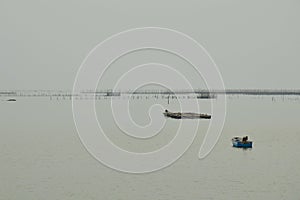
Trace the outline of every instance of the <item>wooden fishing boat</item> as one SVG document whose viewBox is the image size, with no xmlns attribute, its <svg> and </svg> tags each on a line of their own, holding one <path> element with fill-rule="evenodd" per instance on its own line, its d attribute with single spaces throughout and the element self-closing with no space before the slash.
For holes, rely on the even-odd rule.
<svg viewBox="0 0 300 200">
<path fill-rule="evenodd" d="M 233 147 L 242 148 L 252 148 L 252 146 L 253 142 L 248 140 L 248 136 L 244 136 L 246 137 L 236 137 L 232 138 L 232 143 Z"/>
<path fill-rule="evenodd" d="M 211 115 L 206 114 L 190 113 L 173 112 L 168 112 L 170 111 L 166 110 L 165 109 L 164 116 L 176 119 L 197 119 L 201 118 L 206 119 L 211 119 Z"/>
</svg>

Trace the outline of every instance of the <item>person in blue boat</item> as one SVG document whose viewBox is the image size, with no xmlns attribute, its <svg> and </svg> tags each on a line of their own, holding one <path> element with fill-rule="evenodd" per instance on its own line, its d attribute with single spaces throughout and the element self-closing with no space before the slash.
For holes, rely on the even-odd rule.
<svg viewBox="0 0 300 200">
<path fill-rule="evenodd" d="M 248 136 L 246 136 L 242 138 L 242 142 L 245 143 L 248 141 Z"/>
</svg>

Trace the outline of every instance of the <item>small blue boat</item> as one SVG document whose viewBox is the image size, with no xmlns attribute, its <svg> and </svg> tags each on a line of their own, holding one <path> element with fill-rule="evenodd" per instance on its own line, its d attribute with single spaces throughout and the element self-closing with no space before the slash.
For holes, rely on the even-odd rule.
<svg viewBox="0 0 300 200">
<path fill-rule="evenodd" d="M 248 141 L 248 136 L 244 136 L 246 137 L 236 137 L 232 138 L 232 143 L 233 147 L 242 148 L 252 148 L 252 143 L 253 143 L 252 141 Z"/>
</svg>

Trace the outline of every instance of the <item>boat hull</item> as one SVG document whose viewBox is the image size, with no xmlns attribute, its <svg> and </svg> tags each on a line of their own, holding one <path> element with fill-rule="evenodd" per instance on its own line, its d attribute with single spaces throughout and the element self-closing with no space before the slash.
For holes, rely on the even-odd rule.
<svg viewBox="0 0 300 200">
<path fill-rule="evenodd" d="M 189 113 L 177 113 L 167 112 L 163 112 L 164 116 L 176 119 L 195 119 L 199 118 L 206 119 L 211 119 L 211 115 L 205 114 Z"/>
<path fill-rule="evenodd" d="M 242 148 L 252 148 L 252 146 L 253 142 L 251 141 L 244 142 L 240 141 L 232 141 L 232 143 L 233 147 Z"/>
</svg>

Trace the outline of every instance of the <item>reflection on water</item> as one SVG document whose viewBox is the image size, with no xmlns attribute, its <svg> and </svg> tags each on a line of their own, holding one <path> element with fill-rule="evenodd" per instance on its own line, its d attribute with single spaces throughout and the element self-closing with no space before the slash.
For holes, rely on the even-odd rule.
<svg viewBox="0 0 300 200">
<path fill-rule="evenodd" d="M 197 155 L 209 122 L 205 120 L 201 121 L 196 139 L 190 148 L 179 160 L 169 167 L 154 173 L 136 175 L 121 173 L 107 168 L 94 159 L 83 147 L 76 132 L 72 116 L 71 100 L 62 101 L 50 100 L 46 98 L 18 98 L 16 102 L 0 101 L 1 138 L 0 143 L 0 178 L 1 182 L 0 193 L 2 199 L 152 199 L 241 199 L 241 196 L 250 199 L 297 199 L 300 195 L 300 173 L 298 169 L 300 164 L 300 131 L 299 127 L 300 107 L 300 101 L 268 97 L 238 97 L 230 96 L 227 103 L 227 116 L 224 128 L 218 143 L 208 157 L 202 160 L 198 159 Z M 173 138 L 179 121 L 173 120 L 168 120 L 165 128 L 156 136 L 148 140 L 138 140 L 127 136 L 114 125 L 111 117 L 102 118 L 101 114 L 109 112 L 109 101 L 102 100 L 96 102 L 96 109 L 98 117 L 105 122 L 105 128 L 109 138 L 120 147 L 139 152 L 146 152 L 163 146 Z M 176 104 L 173 100 L 169 103 L 163 99 L 151 100 L 137 100 L 131 105 L 132 117 L 138 124 L 143 125 L 149 123 L 148 109 L 154 101 L 171 110 L 176 110 Z M 238 135 L 248 135 L 254 143 L 252 149 L 240 149 L 232 147 L 231 138 Z M 209 104 L 203 103 L 201 109 L 209 114 L 210 109 Z M 154 113 L 159 118 L 162 114 Z"/>
</svg>

